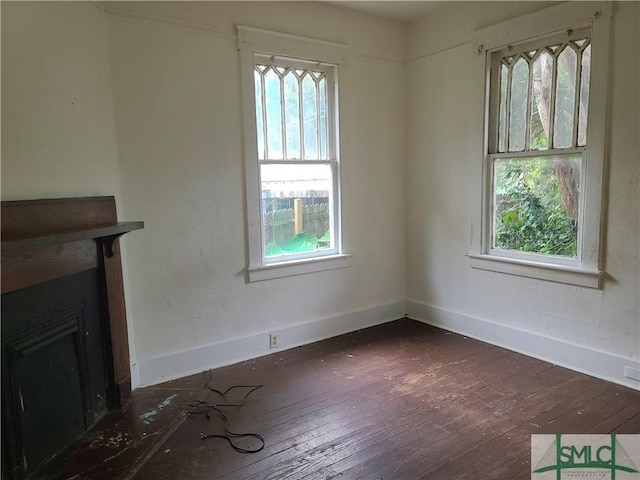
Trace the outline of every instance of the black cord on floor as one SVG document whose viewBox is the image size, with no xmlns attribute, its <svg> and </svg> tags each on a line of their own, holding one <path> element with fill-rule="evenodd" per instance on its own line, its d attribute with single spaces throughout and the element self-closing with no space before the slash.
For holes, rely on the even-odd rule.
<svg viewBox="0 0 640 480">
<path fill-rule="evenodd" d="M 227 440 L 233 449 L 241 453 L 256 453 L 264 449 L 265 443 L 264 439 L 260 434 L 254 433 L 238 433 L 230 431 L 228 427 L 229 418 L 220 410 L 220 407 L 242 407 L 251 393 L 263 387 L 263 385 L 235 385 L 222 392 L 210 386 L 207 381 L 204 386 L 211 391 L 218 394 L 224 398 L 227 393 L 237 388 L 249 388 L 240 403 L 229 403 L 213 404 L 202 400 L 187 402 L 187 406 L 191 408 L 187 413 L 189 415 L 203 415 L 210 420 L 212 411 L 218 414 L 224 421 L 224 428 L 225 434 L 209 434 L 201 433 L 201 439 L 214 438 L 219 438 Z M 252 449 L 241 447 L 233 442 L 234 439 L 240 439 L 242 438 L 253 438 L 259 441 L 261 444 L 259 448 Z"/>
</svg>

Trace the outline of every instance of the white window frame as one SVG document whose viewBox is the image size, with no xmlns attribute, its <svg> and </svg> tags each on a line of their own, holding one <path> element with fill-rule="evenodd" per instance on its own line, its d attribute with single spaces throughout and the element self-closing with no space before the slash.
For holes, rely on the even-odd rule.
<svg viewBox="0 0 640 480">
<path fill-rule="evenodd" d="M 475 155 L 473 181 L 471 191 L 471 243 L 468 255 L 471 268 L 601 289 L 604 272 L 601 268 L 602 248 L 604 177 L 609 61 L 609 41 L 612 6 L 610 2 L 567 2 L 475 32 L 473 45 L 475 60 L 473 67 L 476 89 L 477 111 L 482 113 L 475 124 L 484 126 L 474 131 L 472 141 L 481 149 L 481 155 Z M 492 225 L 492 156 L 489 150 L 490 77 L 493 54 L 512 44 L 519 44 L 577 28 L 591 26 L 591 61 L 587 147 L 584 151 L 582 171 L 584 178 L 580 197 L 579 246 L 578 256 L 575 260 L 562 257 L 493 250 L 491 245 Z M 524 152 L 529 156 L 535 152 Z"/>
<path fill-rule="evenodd" d="M 351 265 L 351 255 L 344 253 L 344 236 L 340 178 L 340 161 L 344 154 L 345 135 L 341 120 L 345 118 L 345 103 L 339 97 L 339 92 L 344 90 L 348 82 L 348 63 L 349 49 L 347 45 L 301 37 L 238 25 L 237 30 L 240 55 L 240 66 L 243 112 L 245 168 L 249 261 L 247 269 L 249 282 L 251 282 L 347 267 Z M 335 240 L 334 248 L 328 251 L 318 251 L 303 255 L 292 255 L 280 259 L 266 258 L 263 253 L 261 196 L 257 138 L 254 75 L 254 69 L 256 54 L 335 65 L 335 77 L 339 76 L 340 88 L 335 87 L 336 97 L 331 100 L 335 109 L 332 142 L 336 141 L 332 152 L 336 160 L 332 166 L 334 170 L 333 201 Z"/>
</svg>

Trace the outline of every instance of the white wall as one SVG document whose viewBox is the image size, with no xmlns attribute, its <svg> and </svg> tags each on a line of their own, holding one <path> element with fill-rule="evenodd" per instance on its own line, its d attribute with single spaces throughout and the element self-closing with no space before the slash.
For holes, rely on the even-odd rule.
<svg viewBox="0 0 640 480">
<path fill-rule="evenodd" d="M 405 110 L 404 33 L 400 25 L 329 5 L 297 3 L 139 3 L 117 2 L 106 5 L 111 10 L 109 35 L 125 217 L 145 220 L 145 230 L 127 239 L 131 319 L 135 335 L 142 384 L 210 366 L 268 353 L 268 332 L 279 331 L 282 348 L 358 328 L 363 325 L 399 318 L 404 314 L 405 276 L 404 206 Z M 348 104 L 348 153 L 342 164 L 346 237 L 355 261 L 351 268 L 248 284 L 244 271 L 247 261 L 239 60 L 235 24 L 242 24 L 347 44 L 354 48 L 349 74 L 351 89 L 340 93 Z M 230 353 L 221 355 L 231 341 L 235 341 Z M 369 320 L 354 312 L 371 311 Z M 306 322 L 308 327 L 292 328 Z"/>
<path fill-rule="evenodd" d="M 511 18 L 516 8 L 528 12 L 537 5 L 511 3 L 505 11 L 505 2 L 475 4 L 452 4 L 411 25 L 409 32 L 408 93 L 408 133 L 407 188 L 412 198 L 408 205 L 408 294 L 410 315 L 542 357 L 560 361 L 575 368 L 593 371 L 602 357 L 585 352 L 602 352 L 618 359 L 613 372 L 599 374 L 637 387 L 640 383 L 623 378 L 624 364 L 637 369 L 640 355 L 639 260 L 640 247 L 639 228 L 638 94 L 639 76 L 638 2 L 616 3 L 614 7 L 610 112 L 610 145 L 605 267 L 608 277 L 602 290 L 591 289 L 471 269 L 465 255 L 469 248 L 471 203 L 477 201 L 467 194 L 471 183 L 480 180 L 469 176 L 473 162 L 480 162 L 478 147 L 469 142 L 470 132 L 480 127 L 471 120 L 482 116 L 471 107 L 479 104 L 470 96 L 478 91 L 474 86 L 472 31 Z M 586 358 L 573 364 L 554 346 L 557 340 L 569 350 L 574 344 Z M 532 333 L 522 341 L 517 340 L 523 332 Z"/>
<path fill-rule="evenodd" d="M 2 200 L 62 197 L 66 196 L 119 195 L 119 169 L 107 44 L 107 23 L 104 13 L 90 3 L 62 2 L 2 2 Z"/>
</svg>

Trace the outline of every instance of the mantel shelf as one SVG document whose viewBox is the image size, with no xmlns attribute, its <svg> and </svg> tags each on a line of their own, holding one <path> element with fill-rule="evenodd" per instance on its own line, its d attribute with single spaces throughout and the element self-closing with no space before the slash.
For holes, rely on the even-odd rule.
<svg viewBox="0 0 640 480">
<path fill-rule="evenodd" d="M 104 238 L 111 240 L 107 242 L 108 255 L 110 258 L 113 254 L 113 243 L 122 235 L 131 231 L 144 229 L 144 222 L 140 221 L 134 222 L 120 222 L 115 224 L 95 227 L 73 229 L 54 232 L 39 236 L 4 238 L 2 240 L 2 252 L 4 256 L 35 250 L 49 246 L 78 241 L 83 240 Z"/>
</svg>

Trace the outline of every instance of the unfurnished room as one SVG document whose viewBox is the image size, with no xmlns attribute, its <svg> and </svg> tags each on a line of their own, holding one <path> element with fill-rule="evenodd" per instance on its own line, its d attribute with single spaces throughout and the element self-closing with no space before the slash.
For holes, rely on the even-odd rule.
<svg viewBox="0 0 640 480">
<path fill-rule="evenodd" d="M 2 480 L 356 480 L 494 480 L 640 479 L 640 1 L 369 1 L 1 1 Z"/>
</svg>

